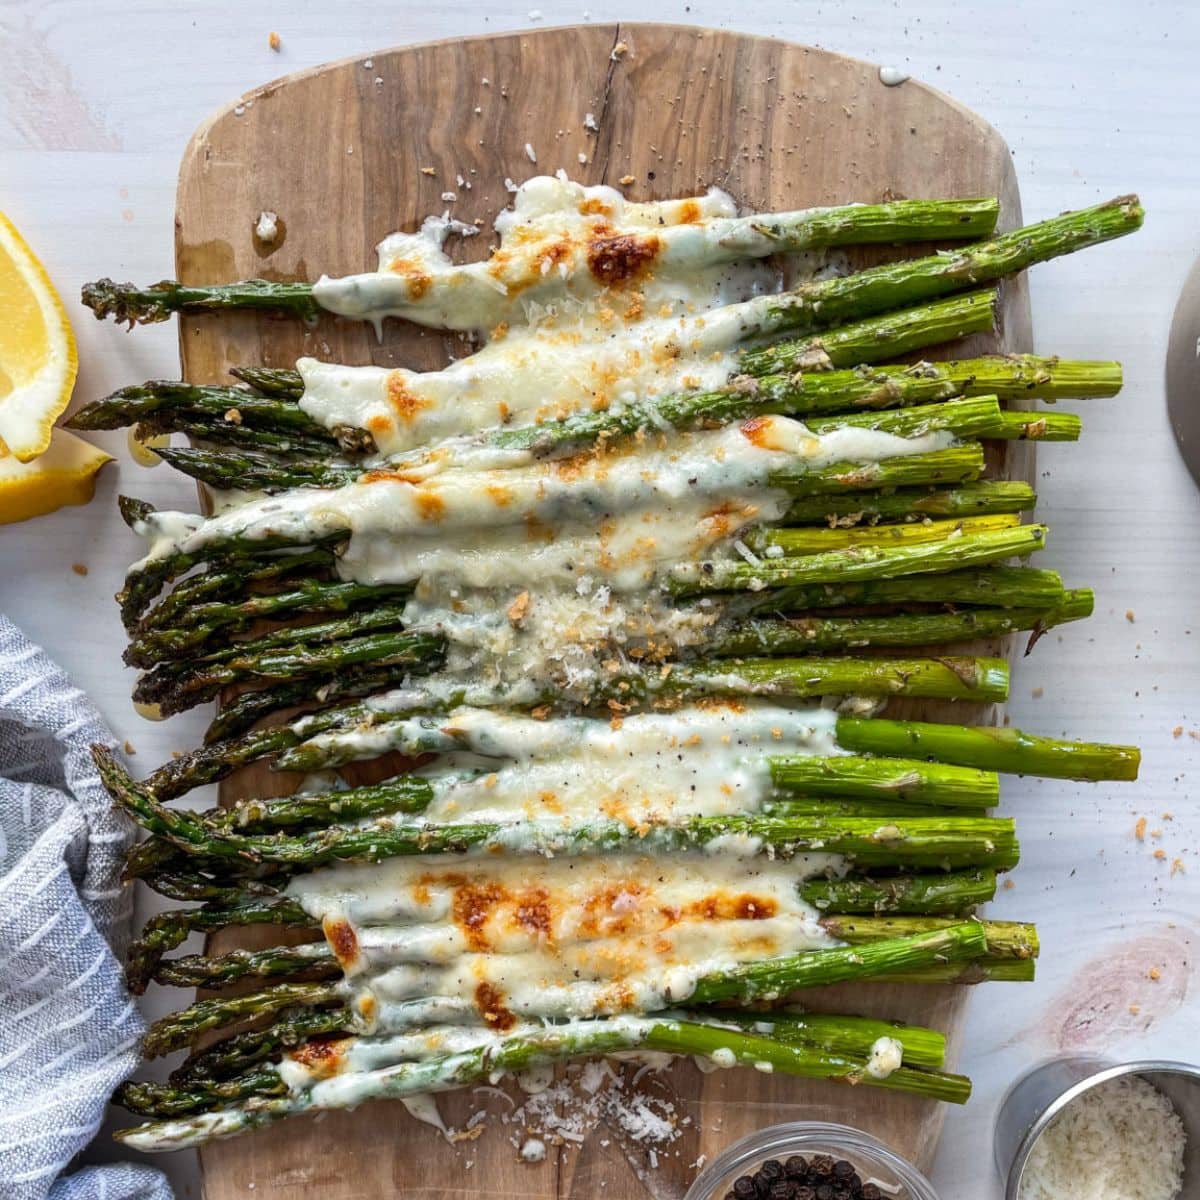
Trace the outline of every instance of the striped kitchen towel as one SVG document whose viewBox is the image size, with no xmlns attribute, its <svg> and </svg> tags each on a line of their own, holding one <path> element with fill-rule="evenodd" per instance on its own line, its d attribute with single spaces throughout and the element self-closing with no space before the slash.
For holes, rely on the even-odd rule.
<svg viewBox="0 0 1200 1200">
<path fill-rule="evenodd" d="M 93 742 L 114 743 L 96 709 L 47 656 L 0 614 L 0 1198 L 10 1200 L 169 1200 L 171 1191 L 160 1171 L 141 1165 L 94 1166 L 63 1174 L 72 1160 L 96 1135 L 112 1090 L 134 1070 L 143 1022 L 124 984 L 117 956 L 126 937 L 131 900 L 118 879 L 122 857 L 133 836 L 129 825 L 114 812 L 94 770 L 88 748 Z"/>
</svg>

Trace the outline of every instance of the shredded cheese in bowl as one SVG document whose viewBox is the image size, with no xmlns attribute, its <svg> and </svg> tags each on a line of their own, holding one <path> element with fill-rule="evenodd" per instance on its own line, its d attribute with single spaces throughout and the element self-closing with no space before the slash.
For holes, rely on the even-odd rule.
<svg viewBox="0 0 1200 1200">
<path fill-rule="evenodd" d="M 1114 1078 L 1089 1089 L 1072 1101 L 1051 1123 L 1032 1148 L 1021 1178 L 1019 1200 L 1174 1200 L 1182 1194 L 1185 1126 L 1168 1098 L 1149 1083 L 1133 1074 Z"/>
</svg>

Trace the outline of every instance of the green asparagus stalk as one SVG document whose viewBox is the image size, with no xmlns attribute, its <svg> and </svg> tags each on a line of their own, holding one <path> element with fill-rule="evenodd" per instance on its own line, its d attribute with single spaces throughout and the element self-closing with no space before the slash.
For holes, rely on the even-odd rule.
<svg viewBox="0 0 1200 1200">
<path fill-rule="evenodd" d="M 917 575 L 845 584 L 821 584 L 766 587 L 762 590 L 753 589 L 734 598 L 729 611 L 733 616 L 744 616 L 758 612 L 776 613 L 845 606 L 891 606 L 899 604 L 932 604 L 1049 609 L 1063 603 L 1067 594 L 1057 573 L 1043 570 L 992 566 L 981 570 L 962 570 L 934 575 Z"/>
<path fill-rule="evenodd" d="M 314 579 L 293 581 L 287 590 L 265 594 L 255 594 L 240 600 L 221 600 L 195 604 L 178 616 L 176 625 L 155 627 L 136 634 L 126 652 L 126 661 L 135 664 L 182 657 L 202 646 L 218 631 L 230 634 L 244 630 L 256 620 L 309 613 L 348 613 L 365 604 L 379 605 L 408 596 L 410 587 Z"/>
<path fill-rule="evenodd" d="M 230 374 L 263 395 L 298 400 L 303 394 L 303 381 L 299 373 L 291 369 L 259 366 L 236 366 L 229 369 Z"/>
<path fill-rule="evenodd" d="M 347 616 L 313 625 L 286 626 L 241 642 L 229 643 L 225 638 L 221 649 L 207 651 L 198 662 L 192 654 L 187 661 L 194 667 L 202 669 L 210 664 L 227 663 L 247 655 L 300 646 L 324 645 L 345 640 L 365 633 L 386 630 L 398 631 L 403 621 L 404 607 L 402 603 L 387 603 L 385 596 L 380 598 L 379 603 L 351 611 Z M 167 660 L 152 658 L 144 650 L 142 643 L 132 643 L 125 653 L 125 660 L 129 665 L 148 667 Z"/>
<path fill-rule="evenodd" d="M 850 275 L 808 283 L 780 296 L 755 329 L 757 336 L 769 337 L 792 331 L 799 333 L 832 326 L 873 313 L 885 312 L 999 279 L 1038 263 L 1134 232 L 1142 225 L 1143 213 L 1136 196 L 1123 196 L 1096 206 L 1052 218 L 949 253 L 885 264 Z M 752 373 L 779 369 L 779 362 L 768 350 L 747 353 L 742 363 Z"/>
<path fill-rule="evenodd" d="M 1003 513 L 900 524 L 872 525 L 864 528 L 846 527 L 809 528 L 805 527 L 764 528 L 751 531 L 741 540 L 753 553 L 776 557 L 780 550 L 787 556 L 813 554 L 865 546 L 887 547 L 945 540 L 950 537 L 1015 528 L 1020 525 L 1020 515 Z"/>
<path fill-rule="evenodd" d="M 676 664 L 666 676 L 660 672 L 632 674 L 610 680 L 596 699 L 613 698 L 621 709 L 669 695 L 687 700 L 708 696 L 767 696 L 792 699 L 816 698 L 831 695 L 894 696 L 986 702 L 1005 700 L 1008 688 L 1008 663 L 999 659 L 942 656 L 936 659 L 786 658 L 746 659 L 730 662 Z M 390 715 L 371 710 L 351 710 L 342 718 L 322 722 L 323 728 L 306 728 L 301 721 L 289 736 L 279 730 L 262 731 L 277 736 L 250 750 L 255 757 L 278 752 L 275 769 L 307 772 L 329 768 L 393 750 L 403 753 L 419 752 L 410 716 L 438 707 L 451 708 L 463 702 L 461 696 L 420 697 L 414 693 L 412 705 Z M 346 736 L 339 723 L 360 731 L 354 720 L 360 711 L 372 722 L 371 737 Z M 205 779 L 205 762 L 179 768 L 172 776 Z M 175 784 L 155 778 L 151 788 L 162 798 L 164 784 L 173 795 Z M 497 695 L 493 702 L 501 705 L 505 697 Z"/>
<path fill-rule="evenodd" d="M 208 906 L 163 912 L 152 917 L 129 947 L 126 963 L 126 977 L 129 988 L 135 995 L 143 993 L 159 960 L 168 951 L 178 947 L 192 931 L 211 931 L 232 926 L 267 924 L 288 927 L 310 927 L 313 919 L 293 901 L 274 897 L 256 898 L 234 906 Z"/>
<path fill-rule="evenodd" d="M 995 773 L 962 766 L 949 766 L 912 759 L 859 757 L 852 755 L 825 757 L 815 755 L 771 756 L 768 760 L 773 787 L 782 795 L 817 796 L 836 798 L 887 798 L 951 808 L 988 808 L 999 801 L 999 778 Z"/>
<path fill-rule="evenodd" d="M 160 984 L 184 987 L 215 988 L 246 977 L 263 978 L 279 975 L 325 979 L 341 975 L 341 967 L 326 943 L 317 942 L 262 950 L 234 950 L 219 956 L 193 955 L 161 960 L 153 974 L 154 981 Z"/>
<path fill-rule="evenodd" d="M 691 818 L 676 824 L 634 829 L 622 823 L 603 819 L 566 829 L 558 822 L 529 822 L 516 829 L 497 823 L 411 824 L 383 821 L 367 825 L 332 825 L 317 831 L 296 834 L 245 834 L 217 828 L 190 812 L 169 810 L 139 790 L 109 754 L 98 747 L 93 750 L 106 790 L 136 822 L 184 851 L 211 860 L 231 860 L 235 865 L 263 862 L 310 869 L 332 862 L 379 862 L 397 856 L 468 851 L 574 855 L 635 849 L 666 853 L 704 847 L 718 839 L 739 838 L 756 850 L 782 858 L 817 848 L 839 853 L 865 864 L 903 866 L 1010 866 L 1016 861 L 1017 849 L 1011 821 L 993 818 L 957 817 L 903 818 L 881 826 L 876 820 L 851 818 L 794 820 L 780 817 Z"/>
<path fill-rule="evenodd" d="M 164 715 L 169 715 L 213 698 L 224 687 L 246 680 L 282 680 L 320 675 L 327 671 L 341 671 L 363 664 L 429 669 L 437 664 L 443 650 L 442 639 L 419 633 L 383 631 L 350 638 L 327 645 L 301 645 L 239 656 L 215 663 L 196 663 L 191 671 L 157 668 L 141 677 L 134 691 L 134 699 L 141 703 L 157 704 Z"/>
<path fill-rule="evenodd" d="M 640 1048 L 754 1065 L 768 1063 L 778 1072 L 882 1086 L 955 1102 L 965 1102 L 971 1087 L 966 1078 L 903 1065 L 882 1079 L 869 1073 L 865 1058 L 845 1057 L 806 1043 L 765 1038 L 714 1024 L 658 1018 L 574 1021 L 508 1037 L 499 1043 L 430 1060 L 403 1063 L 367 1074 L 353 1098 L 341 1092 L 314 1089 L 294 1095 L 275 1097 L 259 1096 L 250 1103 L 173 1120 L 153 1122 L 117 1133 L 118 1139 L 137 1150 L 160 1151 L 186 1148 L 213 1139 L 233 1136 L 307 1109 L 340 1107 L 369 1098 L 395 1098 L 461 1087 L 480 1080 L 582 1056 L 599 1055 Z M 157 1098 L 167 1101 L 169 1092 Z"/>
<path fill-rule="evenodd" d="M 285 1050 L 320 1035 L 345 1031 L 350 1025 L 349 1015 L 342 1009 L 300 1009 L 278 1018 L 270 1027 L 230 1035 L 191 1054 L 169 1077 L 171 1083 L 178 1085 L 231 1078 L 262 1062 L 280 1057 Z M 925 1065 L 915 1061 L 913 1065 Z"/>
<path fill-rule="evenodd" d="M 985 436 L 1014 440 L 1064 441 L 1077 441 L 1081 435 L 1082 421 L 1076 414 L 1010 411 L 1002 414 L 1001 429 Z"/>
<path fill-rule="evenodd" d="M 967 871 L 885 877 L 848 877 L 841 879 L 813 879 L 800 884 L 800 893 L 805 900 L 821 911 L 845 914 L 919 914 L 962 913 L 993 898 L 996 890 L 996 872 L 991 869 L 977 869 Z"/>
<path fill-rule="evenodd" d="M 794 500 L 785 517 L 786 524 L 793 525 L 811 523 L 843 528 L 883 521 L 922 521 L 933 518 L 954 518 L 993 514 L 1016 513 L 1034 508 L 1037 495 L 1027 483 L 1013 481 L 983 481 L 946 489 L 914 488 L 833 496 L 818 496 Z"/>
<path fill-rule="evenodd" d="M 195 1083 L 186 1088 L 178 1085 L 128 1081 L 119 1087 L 113 1098 L 114 1103 L 137 1115 L 165 1118 L 175 1117 L 225 1106 L 252 1096 L 284 1096 L 288 1088 L 274 1068 L 268 1067 L 225 1080 Z"/>
<path fill-rule="evenodd" d="M 244 832 L 266 832 L 395 813 L 413 814 L 422 812 L 433 799 L 433 785 L 422 776 L 396 776 L 378 784 L 327 792 L 301 792 L 274 798 L 242 800 L 230 808 L 208 810 L 203 816 L 206 823 L 216 828 Z"/>
<path fill-rule="evenodd" d="M 744 255 L 755 257 L 776 252 L 848 245 L 970 238 L 991 233 L 999 207 L 994 198 L 972 200 L 904 200 L 871 205 L 852 205 L 731 219 L 721 223 L 726 232 L 719 234 L 698 264 L 693 250 L 686 259 L 691 266 L 727 262 Z M 279 311 L 308 321 L 323 310 L 310 284 L 253 279 L 230 284 L 188 287 L 173 281 L 162 281 L 144 289 L 103 279 L 83 286 L 82 301 L 100 319 L 110 316 L 129 325 L 162 322 L 174 312 L 204 312 L 243 308 Z M 434 293 L 444 299 L 446 286 L 458 292 L 478 286 L 477 269 L 461 268 Z M 669 226 L 659 229 L 655 252 L 670 259 L 672 243 L 691 231 Z M 418 309 L 403 290 L 404 303 Z M 470 328 L 451 321 L 450 328 Z M 490 278 L 484 287 L 495 287 Z"/>
<path fill-rule="evenodd" d="M 879 580 L 904 575 L 938 573 L 995 563 L 1008 558 L 1027 555 L 1045 546 L 1046 526 L 1026 525 L 1020 527 L 965 535 L 961 537 L 914 545 L 864 546 L 781 559 L 767 559 L 758 564 L 728 561 L 677 564 L 671 571 L 671 591 L 676 595 L 693 595 L 711 591 L 758 590 L 813 584 L 842 584 L 863 580 Z"/>
<path fill-rule="evenodd" d="M 1084 780 L 1136 780 L 1141 755 L 1136 747 L 1065 741 L 1028 734 L 1016 729 L 993 727 L 966 727 L 924 722 L 843 717 L 838 719 L 837 740 L 843 748 L 860 753 L 891 755 L 904 754 L 1009 773 Z"/>
<path fill-rule="evenodd" d="M 868 946 L 878 943 L 889 944 L 894 941 L 958 927 L 956 918 L 927 915 L 825 915 L 821 924 L 830 935 L 856 946 Z M 1038 957 L 1039 944 L 1035 926 L 1025 923 L 988 920 L 977 923 L 986 943 L 985 956 L 994 959 L 1029 959 Z"/>
<path fill-rule="evenodd" d="M 752 655 L 822 653 L 856 647 L 906 647 L 939 645 L 1003 636 L 1022 630 L 1046 629 L 1091 615 L 1094 599 L 1089 589 L 1067 591 L 1061 604 L 1051 609 L 964 609 L 956 611 L 872 616 L 813 616 L 769 619 L 753 618 L 739 621 L 727 631 L 719 632 L 703 652 L 710 657 L 735 657 Z"/>
<path fill-rule="evenodd" d="M 259 720 L 280 710 L 314 701 L 320 704 L 373 694 L 399 685 L 407 677 L 408 669 L 404 666 L 374 670 L 359 669 L 323 679 L 317 687 L 308 679 L 292 680 L 255 691 L 240 692 L 234 699 L 224 703 L 206 729 L 204 741 L 207 745 L 242 736 Z"/>
</svg>

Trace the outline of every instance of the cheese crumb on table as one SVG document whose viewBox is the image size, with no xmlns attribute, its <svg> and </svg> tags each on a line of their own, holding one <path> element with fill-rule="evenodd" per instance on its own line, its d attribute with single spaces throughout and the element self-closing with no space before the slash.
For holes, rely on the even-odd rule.
<svg viewBox="0 0 1200 1200">
<path fill-rule="evenodd" d="M 1180 1195 L 1186 1134 L 1181 1120 L 1168 1099 L 1144 1079 L 1125 1075 L 1094 1087 L 1070 1103 L 1035 1143 L 1021 1178 L 1019 1200 L 1172 1200 Z"/>
</svg>

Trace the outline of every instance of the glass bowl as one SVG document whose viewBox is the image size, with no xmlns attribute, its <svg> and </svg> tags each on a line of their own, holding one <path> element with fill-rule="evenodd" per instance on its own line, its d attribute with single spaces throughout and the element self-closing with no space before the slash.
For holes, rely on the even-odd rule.
<svg viewBox="0 0 1200 1200">
<path fill-rule="evenodd" d="M 860 1130 L 840 1124 L 804 1121 L 770 1126 L 747 1136 L 727 1148 L 702 1170 L 686 1193 L 685 1200 L 721 1200 L 739 1176 L 752 1173 L 767 1159 L 784 1160 L 795 1153 L 809 1158 L 816 1154 L 827 1154 L 852 1163 L 864 1181 L 876 1183 L 887 1196 L 896 1200 L 938 1200 L 937 1194 L 926 1177 L 877 1138 Z"/>
</svg>

